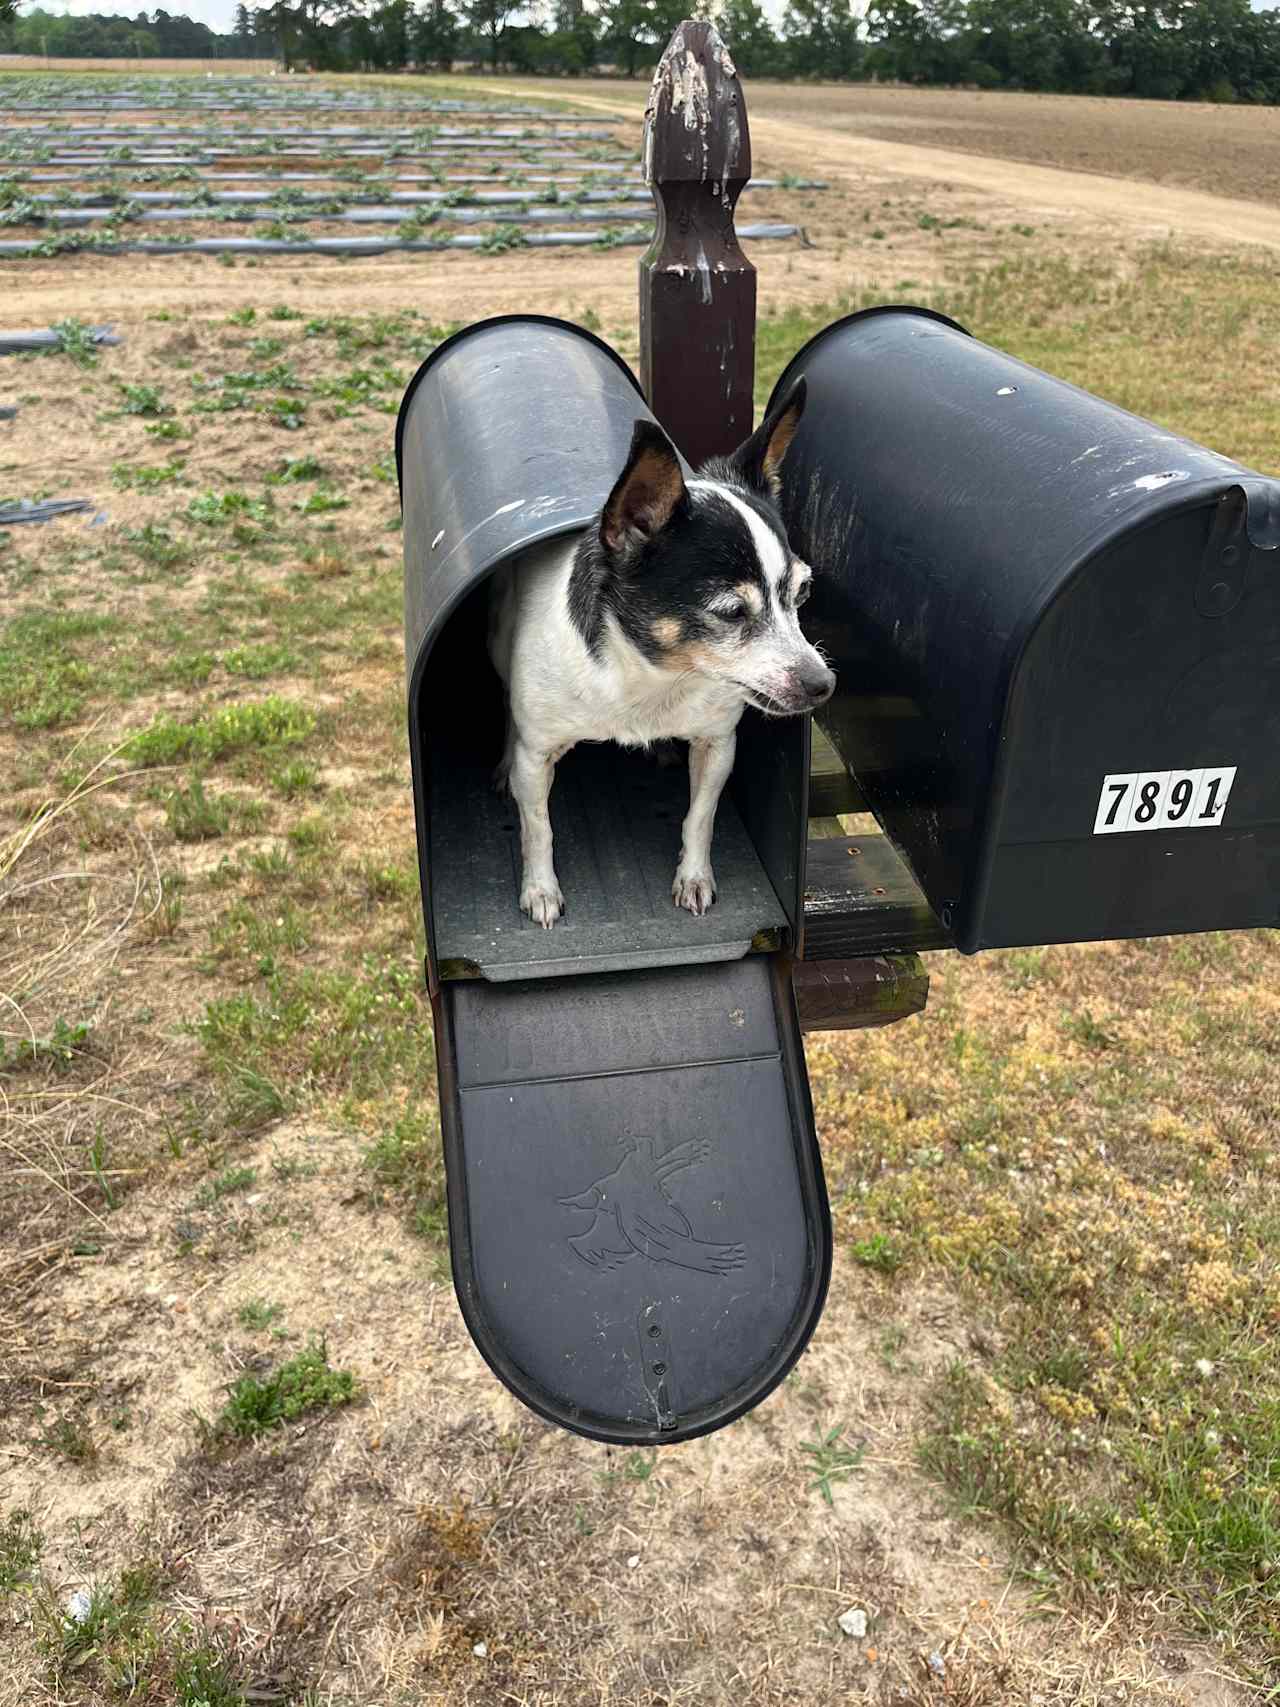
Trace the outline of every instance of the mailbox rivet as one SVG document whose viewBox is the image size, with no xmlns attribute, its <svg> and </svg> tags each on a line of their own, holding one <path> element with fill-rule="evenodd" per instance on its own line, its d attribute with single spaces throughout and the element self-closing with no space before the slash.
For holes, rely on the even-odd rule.
<svg viewBox="0 0 1280 1707">
<path fill-rule="evenodd" d="M 1221 555 L 1221 560 L 1224 566 L 1230 567 L 1237 562 L 1239 555 L 1239 548 L 1235 545 L 1229 545 L 1223 551 Z"/>
<path fill-rule="evenodd" d="M 659 1361 L 653 1364 L 653 1373 L 660 1377 L 666 1373 L 666 1363 Z"/>
<path fill-rule="evenodd" d="M 662 1331 L 659 1325 L 655 1323 L 651 1325 L 648 1330 L 649 1336 L 652 1338 L 660 1337 Z"/>
</svg>

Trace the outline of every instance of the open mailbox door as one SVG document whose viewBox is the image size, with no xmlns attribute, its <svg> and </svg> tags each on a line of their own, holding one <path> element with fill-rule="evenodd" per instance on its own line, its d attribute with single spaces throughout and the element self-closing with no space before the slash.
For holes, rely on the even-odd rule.
<svg viewBox="0 0 1280 1707">
<path fill-rule="evenodd" d="M 567 916 L 548 932 L 519 911 L 520 846 L 516 808 L 492 788 L 506 710 L 485 646 L 489 576 L 531 546 L 582 529 L 598 512 L 625 461 L 634 421 L 650 413 L 626 364 L 590 333 L 561 321 L 514 315 L 468 327 L 434 352 L 409 385 L 397 425 L 397 457 L 403 510 L 409 730 L 431 997 L 435 1016 L 454 1281 L 466 1323 L 488 1363 L 527 1405 L 559 1424 L 598 1439 L 641 1444 L 678 1441 L 723 1425 L 765 1396 L 797 1359 L 821 1312 L 830 1265 L 829 1220 L 788 965 L 801 925 L 808 761 L 808 723 L 748 723 L 735 780 L 721 801 L 713 847 L 721 898 L 702 919 L 673 907 L 669 891 L 686 801 L 686 772 L 613 747 L 577 748 L 560 763 L 550 805 Z"/>
</svg>

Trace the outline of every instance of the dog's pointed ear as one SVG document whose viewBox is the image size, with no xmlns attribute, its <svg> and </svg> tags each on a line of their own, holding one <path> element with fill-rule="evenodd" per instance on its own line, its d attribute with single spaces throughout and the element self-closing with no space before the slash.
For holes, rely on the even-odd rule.
<svg viewBox="0 0 1280 1707">
<path fill-rule="evenodd" d="M 666 526 L 680 507 L 687 502 L 687 493 L 679 459 L 670 439 L 654 421 L 636 420 L 626 463 L 601 513 L 600 540 L 610 556 L 623 556 Z"/>
<path fill-rule="evenodd" d="M 730 467 L 752 488 L 770 497 L 776 497 L 781 489 L 781 467 L 804 411 L 807 390 L 806 379 L 801 376 L 750 437 L 729 457 Z"/>
</svg>

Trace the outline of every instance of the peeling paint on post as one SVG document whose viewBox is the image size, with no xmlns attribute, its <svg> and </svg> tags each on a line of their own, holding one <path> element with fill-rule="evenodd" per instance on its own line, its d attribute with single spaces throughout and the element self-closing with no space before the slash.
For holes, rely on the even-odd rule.
<svg viewBox="0 0 1280 1707">
<path fill-rule="evenodd" d="M 640 378 L 649 406 L 693 464 L 736 447 L 752 430 L 757 273 L 740 249 L 734 225 L 734 207 L 751 174 L 751 153 L 744 93 L 730 54 L 712 24 L 688 20 L 677 27 L 655 73 L 645 117 L 643 152 L 644 177 L 654 196 L 658 215 L 653 242 L 640 263 Z"/>
</svg>

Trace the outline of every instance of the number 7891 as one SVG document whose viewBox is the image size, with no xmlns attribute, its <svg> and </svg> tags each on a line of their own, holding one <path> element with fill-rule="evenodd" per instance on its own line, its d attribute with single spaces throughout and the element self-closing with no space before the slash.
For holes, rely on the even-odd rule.
<svg viewBox="0 0 1280 1707">
<path fill-rule="evenodd" d="M 1192 770 L 1110 774 L 1104 777 L 1095 817 L 1094 834 L 1110 834 L 1174 828 L 1204 828 L 1221 826 L 1236 773 L 1236 767 L 1208 767 Z"/>
</svg>

